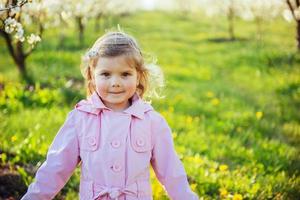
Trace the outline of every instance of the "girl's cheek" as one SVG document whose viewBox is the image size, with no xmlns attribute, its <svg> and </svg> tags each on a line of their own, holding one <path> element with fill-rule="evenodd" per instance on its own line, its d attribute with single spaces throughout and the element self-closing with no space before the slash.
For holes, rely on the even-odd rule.
<svg viewBox="0 0 300 200">
<path fill-rule="evenodd" d="M 105 90 L 105 89 L 107 86 L 107 82 L 99 80 L 95 82 L 96 86 L 98 90 Z"/>
<path fill-rule="evenodd" d="M 102 84 L 107 84 L 108 82 L 108 80 L 106 80 L 103 78 L 98 78 L 97 80 L 96 78 L 96 83 L 99 84 L 104 85 Z"/>
</svg>

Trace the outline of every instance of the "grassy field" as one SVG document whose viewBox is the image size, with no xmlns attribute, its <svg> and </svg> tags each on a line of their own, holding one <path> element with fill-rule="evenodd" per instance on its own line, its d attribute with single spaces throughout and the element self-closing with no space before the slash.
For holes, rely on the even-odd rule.
<svg viewBox="0 0 300 200">
<path fill-rule="evenodd" d="M 264 24 L 262 37 L 258 40 L 255 23 L 236 20 L 237 41 L 228 41 L 226 18 L 210 19 L 200 15 L 182 16 L 175 14 L 156 12 L 142 12 L 130 16 L 111 18 L 109 22 L 102 24 L 101 31 L 95 31 L 93 22 L 88 23 L 84 47 L 78 47 L 77 35 L 74 27 L 46 30 L 43 40 L 28 60 L 28 70 L 38 83 L 33 87 L 25 90 L 19 79 L 17 70 L 5 47 L 4 40 L 0 37 L 0 111 L 1 166 L 16 170 L 27 184 L 32 181 L 33 173 L 45 158 L 48 147 L 65 118 L 67 113 L 77 101 L 85 96 L 83 81 L 79 69 L 81 56 L 90 45 L 107 29 L 120 25 L 124 30 L 137 38 L 149 61 L 155 56 L 165 74 L 166 86 L 163 92 L 166 98 L 153 101 L 154 107 L 164 115 L 172 128 L 177 151 L 185 166 L 192 189 L 205 199 L 298 199 L 300 195 L 300 111 L 300 54 L 296 52 L 294 40 L 294 24 L 278 19 Z M 79 169 L 56 199 L 76 199 L 79 179 Z M 154 199 L 167 199 L 166 195 L 152 173 Z M 59 45 L 58 37 L 63 30 L 66 37 L 63 45 Z"/>
</svg>

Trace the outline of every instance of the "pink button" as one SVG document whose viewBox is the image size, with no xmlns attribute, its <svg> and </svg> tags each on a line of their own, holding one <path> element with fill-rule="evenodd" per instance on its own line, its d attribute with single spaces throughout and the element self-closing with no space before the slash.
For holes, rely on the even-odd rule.
<svg viewBox="0 0 300 200">
<path fill-rule="evenodd" d="M 95 145 L 96 143 L 96 141 L 94 137 L 90 137 L 88 141 L 90 145 Z"/>
<path fill-rule="evenodd" d="M 136 140 L 136 144 L 139 146 L 144 146 L 145 144 L 144 140 L 140 138 Z"/>
<path fill-rule="evenodd" d="M 114 164 L 112 167 L 113 171 L 118 172 L 120 172 L 122 168 L 119 164 Z"/>
<path fill-rule="evenodd" d="M 121 143 L 119 142 L 121 141 L 115 140 L 111 142 L 112 147 L 116 148 L 120 147 Z"/>
</svg>

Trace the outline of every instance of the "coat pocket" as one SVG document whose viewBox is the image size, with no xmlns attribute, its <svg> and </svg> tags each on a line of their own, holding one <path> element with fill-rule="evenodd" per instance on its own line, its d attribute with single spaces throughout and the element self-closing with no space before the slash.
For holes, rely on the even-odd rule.
<svg viewBox="0 0 300 200">
<path fill-rule="evenodd" d="M 146 152 L 151 150 L 151 138 L 150 133 L 146 132 L 132 132 L 131 135 L 131 145 L 134 150 L 139 153 Z"/>
<path fill-rule="evenodd" d="M 98 149 L 99 145 L 99 138 L 95 135 L 91 135 L 87 136 L 82 136 L 80 139 L 80 149 L 84 151 L 94 151 Z"/>
</svg>

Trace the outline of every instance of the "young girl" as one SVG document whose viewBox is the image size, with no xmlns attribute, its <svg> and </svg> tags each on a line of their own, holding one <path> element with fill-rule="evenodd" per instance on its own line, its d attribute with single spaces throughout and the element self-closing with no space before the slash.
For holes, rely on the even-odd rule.
<svg viewBox="0 0 300 200">
<path fill-rule="evenodd" d="M 142 100 L 145 93 L 151 89 L 149 80 L 151 80 L 149 68 L 145 66 L 142 54 L 137 43 L 133 37 L 121 32 L 109 32 L 97 40 L 85 57 L 82 71 L 87 84 L 88 99 L 79 102 L 69 114 L 65 122 L 57 134 L 49 149 L 46 160 L 36 173 L 35 181 L 29 187 L 27 193 L 23 196 L 22 200 L 45 200 L 52 199 L 58 193 L 68 180 L 75 168 L 80 163 L 81 167 L 80 190 L 80 200 L 106 200 L 110 199 L 127 200 L 152 200 L 152 195 L 149 170 L 151 164 L 158 179 L 162 183 L 171 199 L 178 200 L 194 200 L 198 199 L 197 195 L 191 191 L 184 168 L 175 151 L 170 128 L 164 118 L 154 110 L 152 106 Z"/>
</svg>

